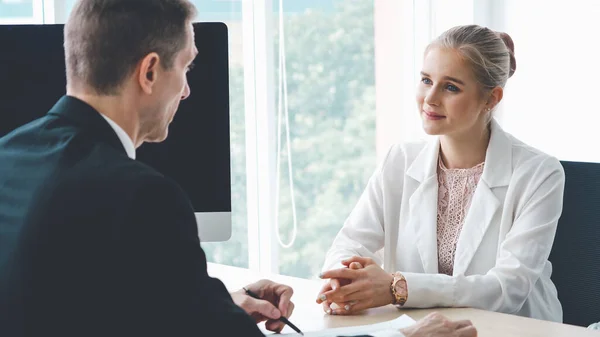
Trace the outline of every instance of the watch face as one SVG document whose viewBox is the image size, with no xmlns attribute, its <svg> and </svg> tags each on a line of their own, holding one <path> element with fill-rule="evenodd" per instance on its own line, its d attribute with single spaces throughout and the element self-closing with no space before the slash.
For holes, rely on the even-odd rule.
<svg viewBox="0 0 600 337">
<path fill-rule="evenodd" d="M 406 288 L 404 282 L 401 280 L 399 280 L 396 284 L 396 286 L 395 286 L 397 294 L 402 295 L 404 295 L 406 292 Z"/>
<path fill-rule="evenodd" d="M 404 305 L 407 299 L 407 288 L 406 281 L 403 276 L 399 273 L 395 273 L 397 274 L 394 274 L 394 295 L 396 304 L 400 305 L 400 306 Z"/>
</svg>

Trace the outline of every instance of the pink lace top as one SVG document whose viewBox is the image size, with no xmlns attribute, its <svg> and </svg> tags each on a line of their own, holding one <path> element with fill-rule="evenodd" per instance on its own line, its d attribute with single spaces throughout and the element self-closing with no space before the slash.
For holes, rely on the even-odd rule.
<svg viewBox="0 0 600 337">
<path fill-rule="evenodd" d="M 446 169 L 440 157 L 438 169 L 438 204 L 437 227 L 438 265 L 438 271 L 443 274 L 452 275 L 453 271 L 455 254 L 457 242 L 460 235 L 465 217 L 470 206 L 473 195 L 483 172 L 484 162 L 470 169 Z"/>
</svg>

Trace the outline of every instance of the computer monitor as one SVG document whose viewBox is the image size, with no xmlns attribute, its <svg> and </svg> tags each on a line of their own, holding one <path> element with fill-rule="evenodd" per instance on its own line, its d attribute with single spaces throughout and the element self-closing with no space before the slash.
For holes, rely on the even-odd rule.
<svg viewBox="0 0 600 337">
<path fill-rule="evenodd" d="M 187 194 L 194 209 L 201 241 L 227 241 L 231 235 L 231 201 L 230 134 L 228 67 L 228 38 L 227 27 L 221 23 L 194 23 L 195 38 L 199 53 L 194 62 L 196 67 L 187 75 L 192 94 L 181 103 L 176 116 L 170 126 L 167 140 L 161 143 L 146 143 L 137 150 L 137 160 L 144 162 L 176 181 Z M 63 44 L 63 25 L 0 25 L 0 137 L 18 127 L 44 115 L 66 91 L 65 66 Z"/>
</svg>

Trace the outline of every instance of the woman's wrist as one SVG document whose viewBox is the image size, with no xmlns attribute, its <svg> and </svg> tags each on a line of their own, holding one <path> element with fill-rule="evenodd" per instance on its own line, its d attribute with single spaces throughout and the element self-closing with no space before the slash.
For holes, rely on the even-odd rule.
<svg viewBox="0 0 600 337">
<path fill-rule="evenodd" d="M 400 272 L 396 272 L 392 274 L 393 278 L 391 283 L 390 288 L 392 295 L 393 301 L 392 299 L 392 304 L 400 306 L 403 306 L 406 302 L 408 298 L 408 289 L 407 282 L 404 276 Z"/>
</svg>

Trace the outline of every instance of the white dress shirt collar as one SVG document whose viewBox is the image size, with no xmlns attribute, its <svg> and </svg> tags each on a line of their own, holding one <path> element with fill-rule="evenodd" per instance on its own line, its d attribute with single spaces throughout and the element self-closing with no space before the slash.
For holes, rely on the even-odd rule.
<svg viewBox="0 0 600 337">
<path fill-rule="evenodd" d="M 116 123 L 108 117 L 100 113 L 101 116 L 105 119 L 115 132 L 122 144 L 127 154 L 130 158 L 135 160 L 136 154 L 135 147 L 132 140 L 122 128 Z"/>
</svg>

